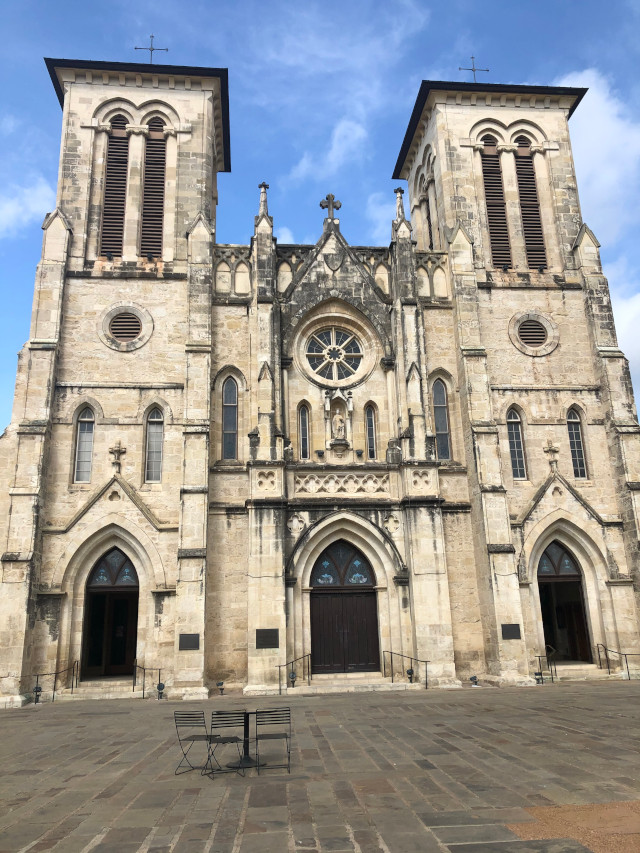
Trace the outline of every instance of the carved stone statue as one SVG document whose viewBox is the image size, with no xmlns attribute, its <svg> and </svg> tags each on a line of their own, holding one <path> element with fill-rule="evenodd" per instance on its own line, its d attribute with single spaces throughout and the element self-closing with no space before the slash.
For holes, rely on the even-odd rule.
<svg viewBox="0 0 640 853">
<path fill-rule="evenodd" d="M 332 419 L 332 434 L 334 439 L 345 440 L 345 420 L 340 412 L 336 412 Z"/>
</svg>

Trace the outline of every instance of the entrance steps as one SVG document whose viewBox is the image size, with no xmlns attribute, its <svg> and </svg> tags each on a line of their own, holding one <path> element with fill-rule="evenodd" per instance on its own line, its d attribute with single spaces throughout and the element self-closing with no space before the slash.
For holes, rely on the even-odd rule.
<svg viewBox="0 0 640 853">
<path fill-rule="evenodd" d="M 601 669 L 595 664 L 590 664 L 582 662 L 556 662 L 556 673 L 555 677 L 557 681 L 579 681 L 596 680 L 600 681 L 605 680 L 619 680 L 626 677 L 626 673 L 621 670 L 612 671 L 610 675 L 605 667 Z M 546 681 L 550 680 L 550 675 L 549 670 L 543 670 L 543 675 Z"/>
<path fill-rule="evenodd" d="M 55 701 L 78 701 L 90 699 L 118 699 L 143 698 L 143 692 L 140 685 L 136 685 L 136 691 L 132 690 L 132 680 L 130 676 L 123 678 L 108 678 L 80 681 L 71 693 L 71 687 L 56 690 Z M 147 697 L 152 693 L 155 695 L 155 691 L 146 690 Z"/>
<path fill-rule="evenodd" d="M 360 672 L 356 673 L 320 674 L 313 676 L 310 685 L 305 682 L 297 684 L 295 688 L 288 687 L 283 689 L 283 694 L 303 696 L 340 693 L 402 691 L 411 690 L 425 690 L 424 683 L 410 683 L 406 680 L 392 682 L 390 677 L 383 677 L 382 672 Z"/>
</svg>

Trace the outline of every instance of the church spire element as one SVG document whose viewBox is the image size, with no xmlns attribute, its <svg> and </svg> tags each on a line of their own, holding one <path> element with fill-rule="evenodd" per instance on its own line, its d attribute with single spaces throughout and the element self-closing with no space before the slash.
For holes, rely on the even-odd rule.
<svg viewBox="0 0 640 853">
<path fill-rule="evenodd" d="M 270 185 L 263 181 L 263 182 L 259 184 L 260 194 L 259 210 L 258 217 L 262 217 L 263 215 L 268 216 L 267 188 L 268 190 Z"/>
</svg>

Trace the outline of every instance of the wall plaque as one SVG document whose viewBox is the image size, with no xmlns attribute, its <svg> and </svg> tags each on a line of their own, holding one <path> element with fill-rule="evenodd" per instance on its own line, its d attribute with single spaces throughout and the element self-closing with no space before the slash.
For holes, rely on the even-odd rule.
<svg viewBox="0 0 640 853">
<path fill-rule="evenodd" d="M 256 649 L 279 649 L 279 629 L 256 629 Z"/>
<path fill-rule="evenodd" d="M 521 632 L 520 625 L 516 623 L 514 624 L 508 623 L 510 624 L 502 624 L 502 639 L 506 640 L 517 639 L 517 640 L 521 639 Z"/>
<path fill-rule="evenodd" d="M 179 634 L 179 650 L 199 650 L 200 640 L 200 635 L 196 633 L 197 634 Z"/>
</svg>

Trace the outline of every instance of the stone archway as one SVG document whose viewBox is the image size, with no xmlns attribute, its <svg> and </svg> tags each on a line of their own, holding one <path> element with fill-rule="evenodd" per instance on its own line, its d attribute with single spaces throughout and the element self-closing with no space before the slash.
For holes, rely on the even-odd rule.
<svg viewBox="0 0 640 853">
<path fill-rule="evenodd" d="M 311 666 L 314 674 L 380 671 L 380 652 L 375 574 L 369 562 L 363 554 L 346 540 L 340 538 L 327 547 L 316 560 L 310 576 Z"/>
<path fill-rule="evenodd" d="M 85 591 L 84 619 L 82 645 L 81 670 L 82 678 L 91 678 L 132 674 L 135 660 L 138 620 L 139 581 L 134 565 L 123 551 L 115 547 L 103 555 L 94 566 L 87 580 Z"/>
<path fill-rule="evenodd" d="M 592 662 L 592 657 L 584 595 L 583 579 L 578 560 L 560 541 L 554 540 L 546 548 L 538 562 L 537 575 L 542 623 L 545 645 L 547 652 L 552 648 L 555 660 L 568 661 Z"/>
</svg>

